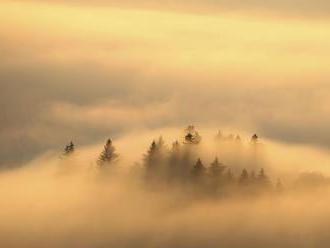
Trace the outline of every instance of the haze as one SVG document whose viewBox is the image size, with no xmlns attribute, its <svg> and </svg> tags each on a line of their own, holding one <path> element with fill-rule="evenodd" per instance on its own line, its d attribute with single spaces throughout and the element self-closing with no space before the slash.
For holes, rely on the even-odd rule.
<svg viewBox="0 0 330 248">
<path fill-rule="evenodd" d="M 327 236 L 329 212 L 328 208 L 330 161 L 330 86 L 329 82 L 330 32 L 329 3 L 325 1 L 294 0 L 262 1 L 188 0 L 184 1 L 156 0 L 93 1 L 77 0 L 16 1 L 2 0 L 0 4 L 0 183 L 1 204 L 0 247 L 290 247 L 328 247 L 330 242 Z M 184 147 L 184 127 L 194 124 L 202 138 L 194 158 L 199 157 L 208 169 L 216 155 L 222 163 L 231 168 L 238 180 L 244 167 L 249 171 L 264 168 L 274 189 L 270 193 L 244 198 L 238 197 L 235 189 L 232 197 L 198 197 L 179 185 L 169 185 L 159 180 L 160 189 L 151 190 L 144 182 L 145 156 L 152 141 L 163 137 L 169 150 L 176 139 Z M 97 161 L 108 137 L 120 155 L 114 173 L 99 171 Z M 244 152 L 239 154 L 233 145 L 217 146 L 213 141 L 218 131 L 241 136 Z M 249 151 L 252 134 L 257 134 L 263 147 L 262 162 L 253 168 Z M 72 140 L 75 146 L 74 159 L 63 159 L 63 149 Z M 285 190 L 280 194 L 274 193 L 279 178 Z"/>
</svg>

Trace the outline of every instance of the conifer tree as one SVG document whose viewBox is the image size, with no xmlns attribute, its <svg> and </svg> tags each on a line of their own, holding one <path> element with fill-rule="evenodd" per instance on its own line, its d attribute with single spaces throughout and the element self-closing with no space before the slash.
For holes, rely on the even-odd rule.
<svg viewBox="0 0 330 248">
<path fill-rule="evenodd" d="M 199 144 L 201 140 L 201 137 L 193 125 L 189 125 L 185 130 L 186 135 L 185 133 L 184 142 L 186 144 Z"/>
<path fill-rule="evenodd" d="M 200 158 L 199 157 L 196 163 L 193 168 L 192 173 L 194 177 L 199 178 L 203 177 L 203 176 L 205 173 L 206 169 L 203 164 Z"/>
<path fill-rule="evenodd" d="M 258 143 L 259 136 L 258 138 L 257 134 L 254 134 L 251 138 L 251 143 L 255 145 L 256 144 Z"/>
<path fill-rule="evenodd" d="M 153 140 L 146 155 L 144 155 L 144 163 L 147 169 L 153 168 L 156 160 L 157 152 L 157 146 L 155 140 Z"/>
<path fill-rule="evenodd" d="M 163 165 L 164 167 L 167 158 L 168 152 L 164 141 L 162 137 L 159 137 L 158 141 L 156 143 L 155 139 L 151 144 L 149 149 L 145 155 L 144 156 L 144 164 L 147 170 L 151 170 L 155 171 L 160 169 Z"/>
<path fill-rule="evenodd" d="M 180 143 L 177 141 L 175 141 L 172 145 L 172 147 L 170 151 L 169 159 L 168 164 L 169 162 L 169 172 L 171 176 L 176 175 L 178 174 L 180 170 L 181 154 L 181 150 Z"/>
<path fill-rule="evenodd" d="M 113 146 L 111 138 L 106 141 L 106 145 L 105 143 L 104 148 L 100 155 L 98 160 L 97 163 L 99 166 L 103 166 L 108 165 L 114 162 L 118 159 L 118 155 L 115 151 L 115 147 Z"/>
<path fill-rule="evenodd" d="M 210 171 L 210 175 L 214 177 L 218 177 L 222 175 L 224 170 L 225 170 L 226 167 L 224 166 L 219 162 L 217 156 L 214 161 L 211 164 L 209 170 Z"/>
<path fill-rule="evenodd" d="M 75 150 L 75 147 L 72 141 L 67 145 L 66 144 L 63 154 L 64 156 L 68 156 L 72 154 Z"/>
<path fill-rule="evenodd" d="M 246 169 L 243 169 L 241 175 L 239 179 L 239 183 L 243 185 L 246 185 L 249 181 L 249 177 L 248 173 Z"/>
</svg>

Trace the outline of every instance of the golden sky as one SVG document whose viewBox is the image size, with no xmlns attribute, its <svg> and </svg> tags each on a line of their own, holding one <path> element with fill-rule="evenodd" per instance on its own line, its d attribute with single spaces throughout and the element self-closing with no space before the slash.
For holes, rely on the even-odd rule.
<svg viewBox="0 0 330 248">
<path fill-rule="evenodd" d="M 63 142 L 66 136 L 81 137 L 87 143 L 100 139 L 106 133 L 120 133 L 138 127 L 148 127 L 182 126 L 192 122 L 200 125 L 227 126 L 248 131 L 257 131 L 267 137 L 288 142 L 309 143 L 325 147 L 330 147 L 329 133 L 326 122 L 330 120 L 330 90 L 329 79 L 330 35 L 328 11 L 330 5 L 324 1 L 266 1 L 252 0 L 244 2 L 238 1 L 206 1 L 190 0 L 181 2 L 173 1 L 77 1 L 0 1 L 0 74 L 3 87 L 2 99 L 3 113 L 0 133 L 3 140 L 14 142 L 13 138 L 39 144 L 41 151 L 40 136 L 46 135 L 54 142 Z M 55 129 L 62 130 L 61 138 L 54 138 L 49 131 Z M 130 116 L 135 124 L 130 126 Z M 104 123 L 111 123 L 106 129 Z M 93 132 L 85 130 L 100 129 Z"/>
</svg>

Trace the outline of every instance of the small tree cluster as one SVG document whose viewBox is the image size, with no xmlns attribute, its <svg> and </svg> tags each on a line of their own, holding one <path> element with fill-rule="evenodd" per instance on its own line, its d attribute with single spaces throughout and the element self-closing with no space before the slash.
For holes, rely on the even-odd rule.
<svg viewBox="0 0 330 248">
<path fill-rule="evenodd" d="M 115 151 L 115 147 L 113 146 L 111 138 L 106 141 L 106 143 L 103 150 L 99 156 L 97 163 L 100 167 L 106 166 L 111 164 L 115 162 L 117 160 L 118 156 L 118 155 Z"/>
</svg>

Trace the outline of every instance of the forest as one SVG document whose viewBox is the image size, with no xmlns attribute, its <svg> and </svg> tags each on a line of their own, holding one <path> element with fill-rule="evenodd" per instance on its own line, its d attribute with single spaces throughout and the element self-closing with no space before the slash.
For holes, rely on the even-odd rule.
<svg viewBox="0 0 330 248">
<path fill-rule="evenodd" d="M 265 192 L 282 192 L 283 188 L 282 181 L 278 178 L 272 179 L 266 173 L 262 159 L 263 145 L 255 133 L 244 146 L 240 135 L 224 134 L 220 131 L 214 136 L 214 144 L 219 151 L 223 150 L 228 152 L 224 156 L 227 162 L 223 162 L 221 157 L 216 156 L 207 160 L 211 161 L 207 164 L 199 157 L 199 153 L 200 146 L 203 141 L 202 137 L 193 125 L 189 125 L 184 129 L 182 137 L 172 143 L 171 148 L 166 144 L 162 136 L 157 139 L 152 141 L 148 149 L 142 156 L 142 162 L 137 162 L 131 166 L 131 175 L 138 177 L 143 181 L 144 185 L 154 189 L 172 186 L 177 186 L 194 194 L 201 194 L 215 196 L 224 196 L 236 193 L 253 194 Z M 115 147 L 112 140 L 108 138 L 94 165 L 97 170 L 104 171 L 113 171 L 119 166 L 120 156 Z M 61 158 L 65 160 L 73 157 L 76 149 L 72 140 L 65 148 Z M 244 149 L 248 156 L 242 155 Z"/>
</svg>

